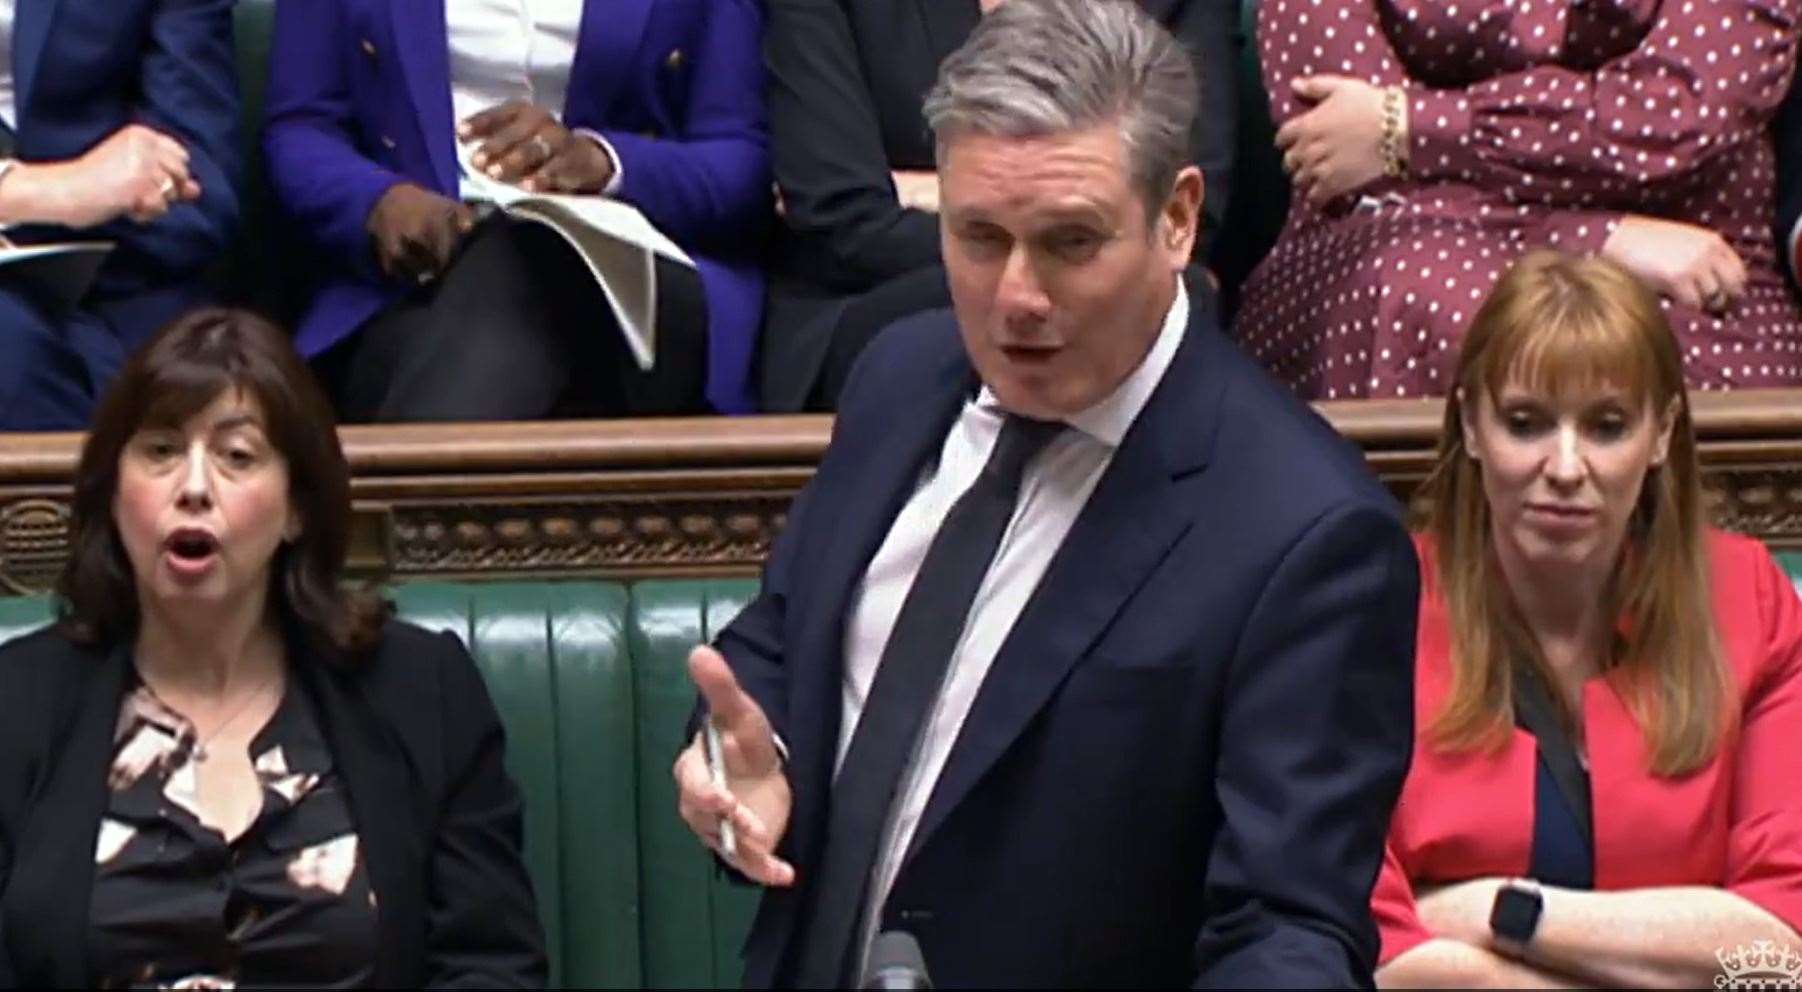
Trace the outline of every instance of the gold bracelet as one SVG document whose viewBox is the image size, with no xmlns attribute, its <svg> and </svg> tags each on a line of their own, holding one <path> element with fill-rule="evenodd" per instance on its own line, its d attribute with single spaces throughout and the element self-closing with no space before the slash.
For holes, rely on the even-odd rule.
<svg viewBox="0 0 1802 992">
<path fill-rule="evenodd" d="M 1402 86 L 1390 86 L 1383 89 L 1383 124 L 1379 147 L 1385 176 L 1392 179 L 1402 179 L 1407 173 L 1407 152 L 1402 134 L 1403 118 L 1406 107 L 1406 94 Z"/>
</svg>

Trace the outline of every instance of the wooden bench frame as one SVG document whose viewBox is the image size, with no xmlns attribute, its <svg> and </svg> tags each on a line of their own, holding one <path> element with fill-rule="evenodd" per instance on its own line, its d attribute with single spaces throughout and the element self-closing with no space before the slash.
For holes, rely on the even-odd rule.
<svg viewBox="0 0 1802 992">
<path fill-rule="evenodd" d="M 753 574 L 784 522 L 788 502 L 808 479 L 829 437 L 831 419 L 820 416 L 346 427 L 341 432 L 354 477 L 355 527 L 350 565 L 359 577 L 526 578 L 566 575 L 618 578 Z M 1785 548 L 1802 548 L 1802 389 L 1695 395 L 1694 406 L 1711 512 L 1718 523 Z M 69 487 L 81 438 L 79 434 L 0 434 L 0 594 L 46 590 L 66 558 Z M 1408 499 L 1430 466 L 1443 411 L 1439 401 L 1343 401 L 1318 404 L 1319 411 L 1365 451 L 1373 468 L 1400 498 Z"/>
</svg>

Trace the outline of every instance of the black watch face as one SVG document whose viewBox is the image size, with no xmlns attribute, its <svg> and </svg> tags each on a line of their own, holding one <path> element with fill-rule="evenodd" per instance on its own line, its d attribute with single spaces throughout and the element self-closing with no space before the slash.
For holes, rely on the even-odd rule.
<svg viewBox="0 0 1802 992">
<path fill-rule="evenodd" d="M 1541 909 L 1541 901 L 1536 893 L 1514 888 L 1503 888 L 1498 893 L 1492 911 L 1490 923 L 1492 931 L 1499 936 L 1522 943 L 1530 939 L 1535 929 Z"/>
</svg>

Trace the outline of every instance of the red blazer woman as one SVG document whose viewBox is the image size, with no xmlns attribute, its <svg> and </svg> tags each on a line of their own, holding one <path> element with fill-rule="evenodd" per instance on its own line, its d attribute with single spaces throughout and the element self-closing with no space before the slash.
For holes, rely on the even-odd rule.
<svg viewBox="0 0 1802 992">
<path fill-rule="evenodd" d="M 1706 885 L 1726 888 L 1802 930 L 1802 602 L 1789 578 L 1758 541 L 1717 531 L 1708 535 L 1714 613 L 1739 704 L 1739 724 L 1730 728 L 1713 762 L 1679 780 L 1651 776 L 1643 737 L 1611 673 L 1600 675 L 1585 685 L 1582 706 L 1592 790 L 1596 890 L 1613 890 L 1676 885 Z M 1415 886 L 1527 874 L 1532 841 L 1537 752 L 1534 737 L 1518 727 L 1500 752 L 1439 753 L 1417 738 L 1411 767 L 1392 821 L 1384 865 L 1373 893 L 1372 910 L 1381 934 L 1382 964 L 1436 935 L 1424 928 L 1415 910 Z M 1415 713 L 1417 729 L 1431 726 L 1450 687 L 1450 631 L 1436 576 L 1431 539 L 1416 537 L 1423 582 L 1418 636 Z"/>
</svg>

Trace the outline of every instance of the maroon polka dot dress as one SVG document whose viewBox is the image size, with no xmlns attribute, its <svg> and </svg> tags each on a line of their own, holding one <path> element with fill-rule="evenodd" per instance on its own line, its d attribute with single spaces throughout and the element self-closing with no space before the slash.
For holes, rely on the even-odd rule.
<svg viewBox="0 0 1802 992">
<path fill-rule="evenodd" d="M 1464 328 L 1502 271 L 1528 249 L 1549 246 L 1580 254 L 1597 253 L 1623 213 L 1640 213 L 1712 227 L 1738 252 L 1750 271 L 1747 293 L 1723 316 L 1665 301 L 1692 387 L 1711 389 L 1802 384 L 1802 313 L 1777 267 L 1773 241 L 1774 153 L 1768 125 L 1788 86 L 1802 15 L 1802 0 L 1261 0 L 1258 31 L 1264 81 L 1278 124 L 1306 109 L 1291 95 L 1291 79 L 1322 72 L 1408 87 L 1410 114 L 1409 179 L 1382 182 L 1319 211 L 1294 197 L 1283 233 L 1246 285 L 1236 327 L 1243 348 L 1308 399 L 1443 395 Z"/>
</svg>

